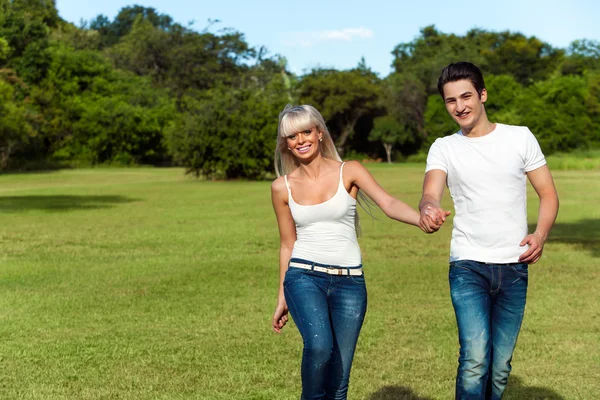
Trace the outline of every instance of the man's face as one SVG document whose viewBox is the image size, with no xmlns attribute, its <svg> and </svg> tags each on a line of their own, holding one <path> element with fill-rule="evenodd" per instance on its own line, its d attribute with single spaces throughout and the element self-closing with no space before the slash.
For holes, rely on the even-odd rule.
<svg viewBox="0 0 600 400">
<path fill-rule="evenodd" d="M 484 104 L 487 99 L 487 93 L 484 88 L 479 96 L 473 84 L 468 80 L 462 80 L 446 83 L 443 88 L 444 90 L 444 99 L 447 110 L 452 117 L 459 125 L 463 129 L 471 130 L 477 124 L 481 116 L 484 112 Z"/>
</svg>

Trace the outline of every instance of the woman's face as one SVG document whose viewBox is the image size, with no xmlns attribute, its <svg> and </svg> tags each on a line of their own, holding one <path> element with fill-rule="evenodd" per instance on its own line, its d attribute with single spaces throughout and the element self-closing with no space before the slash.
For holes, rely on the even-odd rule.
<svg viewBox="0 0 600 400">
<path fill-rule="evenodd" d="M 322 137 L 322 133 L 315 127 L 298 132 L 296 132 L 286 137 L 286 143 L 291 152 L 299 159 L 309 159 L 315 156 L 319 151 L 320 140 Z"/>
</svg>

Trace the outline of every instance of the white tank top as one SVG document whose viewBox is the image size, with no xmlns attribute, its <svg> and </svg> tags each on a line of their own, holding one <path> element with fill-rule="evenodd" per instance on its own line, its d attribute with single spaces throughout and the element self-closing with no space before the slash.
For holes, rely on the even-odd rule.
<svg viewBox="0 0 600 400">
<path fill-rule="evenodd" d="M 323 264 L 350 267 L 361 265 L 361 254 L 356 235 L 355 223 L 356 209 L 356 200 L 346 190 L 343 183 L 342 174 L 344 162 L 340 167 L 340 178 L 338 189 L 333 197 L 326 201 L 315 205 L 300 205 L 295 202 L 286 175 L 284 177 L 288 193 L 288 202 L 292 216 L 295 222 L 297 237 L 292 253 L 292 258 L 298 258 Z"/>
</svg>

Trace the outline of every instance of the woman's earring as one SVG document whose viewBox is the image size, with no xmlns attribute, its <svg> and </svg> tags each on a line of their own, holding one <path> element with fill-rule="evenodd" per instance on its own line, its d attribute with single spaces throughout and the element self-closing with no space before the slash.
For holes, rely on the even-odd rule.
<svg viewBox="0 0 600 400">
<path fill-rule="evenodd" d="M 321 138 L 323 137 L 319 138 L 319 140 L 321 143 L 323 139 Z"/>
<path fill-rule="evenodd" d="M 291 148 L 288 147 L 287 149 L 290 151 L 291 151 Z"/>
</svg>

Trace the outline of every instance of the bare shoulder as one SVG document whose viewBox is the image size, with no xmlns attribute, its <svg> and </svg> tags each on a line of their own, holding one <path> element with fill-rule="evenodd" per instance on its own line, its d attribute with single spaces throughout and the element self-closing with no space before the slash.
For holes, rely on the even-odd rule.
<svg viewBox="0 0 600 400">
<path fill-rule="evenodd" d="M 365 172 L 366 168 L 358 161 L 354 160 L 350 161 L 345 162 L 344 167 L 344 175 L 355 176 L 355 174 L 359 174 Z"/>
<path fill-rule="evenodd" d="M 286 192 L 287 190 L 284 176 L 280 176 L 273 181 L 271 186 L 271 190 L 273 194 L 281 194 Z"/>
</svg>

